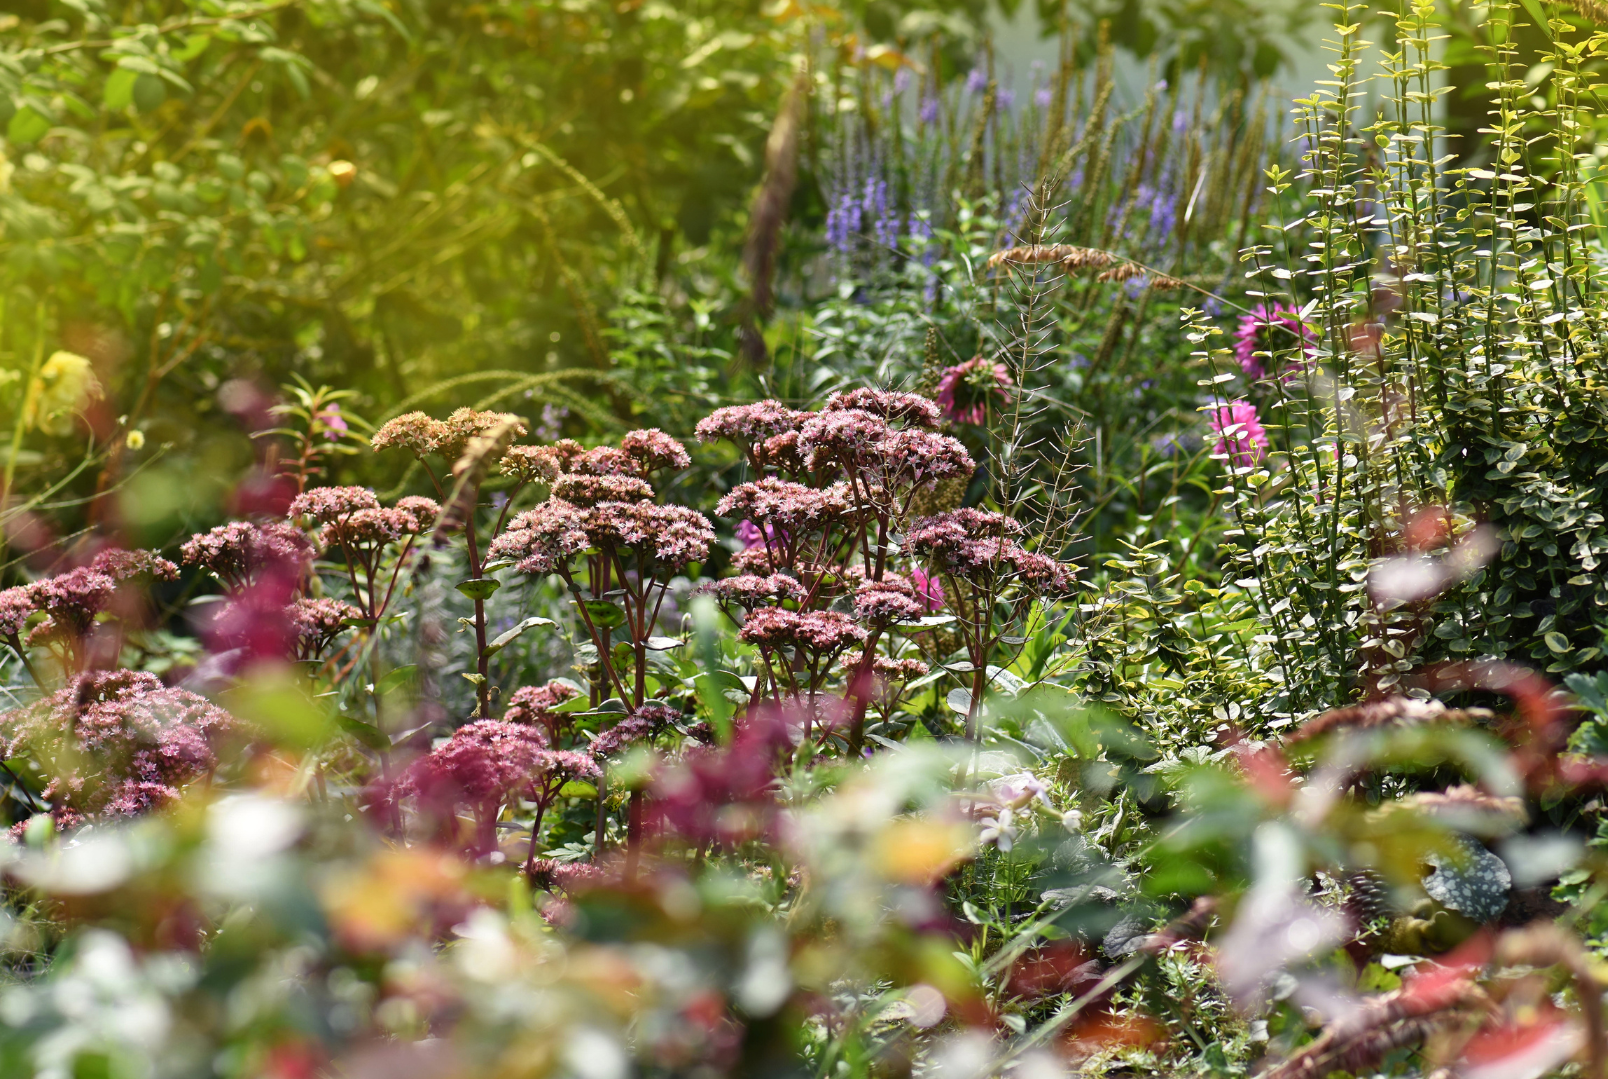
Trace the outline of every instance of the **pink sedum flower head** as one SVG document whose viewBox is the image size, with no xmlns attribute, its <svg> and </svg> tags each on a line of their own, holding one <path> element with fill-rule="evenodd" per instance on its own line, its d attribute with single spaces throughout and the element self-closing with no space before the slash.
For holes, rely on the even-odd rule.
<svg viewBox="0 0 1608 1079">
<path fill-rule="evenodd" d="M 1246 375 L 1252 379 L 1262 378 L 1266 374 L 1265 361 L 1273 354 L 1285 354 L 1298 345 L 1302 348 L 1303 362 L 1316 358 L 1318 337 L 1315 329 L 1300 319 L 1298 309 L 1283 303 L 1270 307 L 1264 304 L 1240 318 L 1235 341 L 1235 355 Z"/>
<path fill-rule="evenodd" d="M 236 521 L 193 536 L 181 547 L 181 558 L 187 564 L 207 569 L 231 589 L 243 588 L 255 581 L 266 569 L 296 574 L 304 572 L 316 553 L 314 545 L 303 533 L 288 522 L 259 523 Z"/>
<path fill-rule="evenodd" d="M 357 607 L 345 602 L 328 598 L 312 598 L 300 597 L 287 607 L 285 612 L 296 635 L 296 655 L 299 660 L 314 660 L 320 658 L 337 636 L 348 627 L 348 621 L 360 618 L 362 613 Z"/>
<path fill-rule="evenodd" d="M 788 601 L 802 603 L 806 596 L 806 590 L 796 578 L 785 574 L 760 575 L 754 574 L 742 574 L 712 583 L 705 589 L 721 601 L 733 604 L 749 611 L 766 606 L 777 606 Z"/>
<path fill-rule="evenodd" d="M 1004 364 L 978 357 L 946 369 L 941 375 L 935 400 L 945 418 L 952 422 L 978 425 L 986 422 L 989 404 L 1007 400 L 1010 389 L 1014 384 Z"/>
<path fill-rule="evenodd" d="M 723 439 L 747 446 L 758 444 L 773 436 L 796 430 L 807 414 L 796 411 L 775 400 L 765 400 L 750 404 L 727 406 L 716 410 L 696 425 L 695 434 L 700 442 L 706 443 Z"/>
<path fill-rule="evenodd" d="M 657 428 L 630 431 L 621 439 L 621 451 L 638 461 L 644 473 L 663 469 L 684 469 L 690 467 L 691 461 L 690 456 L 680 442 Z"/>
<path fill-rule="evenodd" d="M 1230 458 L 1237 467 L 1251 467 L 1264 459 L 1269 442 L 1266 432 L 1260 422 L 1255 406 L 1245 401 L 1241 400 L 1214 407 L 1210 417 L 1211 428 L 1219 437 L 1214 450 L 1214 455 Z"/>
<path fill-rule="evenodd" d="M 941 409 L 935 402 L 917 394 L 864 388 L 831 395 L 823 407 L 822 412 L 860 410 L 890 421 L 898 421 L 924 427 L 937 427 L 941 418 Z"/>
<path fill-rule="evenodd" d="M 299 495 L 292 501 L 288 516 L 293 517 L 305 516 L 321 524 L 328 524 L 362 510 L 379 510 L 381 506 L 377 497 L 371 489 L 355 486 L 315 488 Z"/>
<path fill-rule="evenodd" d="M 90 569 L 104 574 L 119 582 L 144 578 L 167 581 L 177 580 L 179 567 L 152 551 L 144 550 L 129 550 L 113 547 L 109 547 L 99 551 L 90 564 Z"/>
</svg>

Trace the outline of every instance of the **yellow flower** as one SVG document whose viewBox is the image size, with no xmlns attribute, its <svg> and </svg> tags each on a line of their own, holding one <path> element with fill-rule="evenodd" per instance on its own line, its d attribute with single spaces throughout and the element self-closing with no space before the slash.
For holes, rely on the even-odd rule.
<svg viewBox="0 0 1608 1079">
<path fill-rule="evenodd" d="M 135 429 L 129 431 L 126 437 L 126 445 L 129 450 L 137 452 L 143 448 L 145 444 L 145 437 L 142 431 Z"/>
<path fill-rule="evenodd" d="M 24 421 L 27 426 L 58 435 L 69 434 L 72 429 L 72 419 L 90 403 L 103 397 L 103 390 L 88 359 L 68 351 L 57 351 L 49 357 L 39 370 L 29 387 L 24 407 Z"/>
</svg>

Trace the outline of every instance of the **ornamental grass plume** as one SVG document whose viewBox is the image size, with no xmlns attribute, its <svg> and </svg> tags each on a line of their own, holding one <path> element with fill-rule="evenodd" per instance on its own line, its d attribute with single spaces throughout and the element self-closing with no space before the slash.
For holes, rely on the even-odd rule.
<svg viewBox="0 0 1608 1079">
<path fill-rule="evenodd" d="M 1240 318 L 1235 338 L 1234 353 L 1246 375 L 1256 380 L 1268 374 L 1263 361 L 1288 353 L 1298 347 L 1301 351 L 1303 364 L 1317 356 L 1317 330 L 1301 319 L 1300 309 L 1280 302 L 1272 306 L 1262 304 Z"/>
<path fill-rule="evenodd" d="M 78 674 L 60 690 L 32 704 L 0 715 L 0 728 L 8 759 L 26 755 L 43 764 L 50 781 L 41 792 L 61 826 L 93 820 L 131 816 L 161 808 L 177 799 L 186 785 L 209 775 L 218 767 L 221 740 L 246 733 L 237 720 L 205 699 L 186 690 L 168 687 L 152 674 L 122 669 Z"/>
<path fill-rule="evenodd" d="M 985 423 L 990 405 L 995 400 L 1003 402 L 1014 384 L 1005 365 L 1000 362 L 992 362 L 979 355 L 968 361 L 944 369 L 938 382 L 936 402 L 944 417 L 952 422 L 979 425 Z"/>
<path fill-rule="evenodd" d="M 1244 400 L 1237 400 L 1213 407 L 1209 420 L 1211 430 L 1219 436 L 1213 452 L 1216 457 L 1229 459 L 1238 467 L 1250 467 L 1264 460 L 1269 443 L 1267 434 L 1259 419 L 1256 406 Z"/>
</svg>

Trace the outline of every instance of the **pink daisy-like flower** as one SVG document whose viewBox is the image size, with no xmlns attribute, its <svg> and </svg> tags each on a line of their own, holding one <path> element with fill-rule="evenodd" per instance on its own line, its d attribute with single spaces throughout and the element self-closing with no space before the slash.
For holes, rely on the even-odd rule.
<svg viewBox="0 0 1608 1079">
<path fill-rule="evenodd" d="M 936 396 L 936 401 L 945 418 L 953 422 L 978 425 L 985 422 L 989 404 L 994 398 L 1004 402 L 1013 383 L 1005 364 L 979 357 L 945 369 L 940 378 Z"/>
<path fill-rule="evenodd" d="M 1236 466 L 1247 467 L 1257 464 L 1266 456 L 1269 439 L 1253 404 L 1239 400 L 1213 408 L 1209 420 L 1211 428 L 1219 437 L 1214 450 L 1214 455 L 1231 457 Z"/>
<path fill-rule="evenodd" d="M 918 567 L 910 573 L 910 581 L 916 596 L 924 605 L 929 613 L 942 609 L 945 604 L 946 598 L 941 580 L 935 575 L 929 574 L 924 568 Z"/>
<path fill-rule="evenodd" d="M 744 519 L 735 526 L 734 533 L 736 538 L 743 544 L 745 551 L 764 546 L 765 535 L 753 521 Z"/>
<path fill-rule="evenodd" d="M 1299 344 L 1305 361 L 1317 356 L 1317 333 L 1314 327 L 1301 320 L 1299 309 L 1282 303 L 1271 307 L 1264 304 L 1240 318 L 1235 343 L 1235 355 L 1246 375 L 1251 378 L 1262 378 L 1266 373 L 1264 362 L 1269 356 L 1284 352 Z"/>
</svg>

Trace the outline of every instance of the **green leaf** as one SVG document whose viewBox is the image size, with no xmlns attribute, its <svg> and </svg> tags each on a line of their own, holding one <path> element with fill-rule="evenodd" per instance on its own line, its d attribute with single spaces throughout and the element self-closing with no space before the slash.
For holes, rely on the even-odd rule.
<svg viewBox="0 0 1608 1079">
<path fill-rule="evenodd" d="M 618 605 L 605 600 L 586 600 L 583 605 L 593 625 L 599 629 L 613 629 L 625 623 L 626 615 Z"/>
<path fill-rule="evenodd" d="M 120 112 L 132 105 L 134 85 L 138 76 L 137 72 L 124 68 L 117 68 L 107 79 L 103 94 L 103 103 L 107 109 Z"/>
<path fill-rule="evenodd" d="M 655 651 L 668 651 L 682 647 L 685 642 L 678 638 L 661 636 L 650 636 L 645 643 L 647 649 Z"/>
<path fill-rule="evenodd" d="M 494 578 L 481 577 L 462 581 L 456 587 L 461 593 L 470 599 L 483 601 L 490 598 L 500 587 L 500 582 Z"/>
<path fill-rule="evenodd" d="M 7 139 L 15 145 L 29 145 L 37 141 L 50 131 L 51 125 L 50 120 L 30 106 L 24 106 L 13 115 L 7 129 Z"/>
<path fill-rule="evenodd" d="M 494 638 L 486 647 L 481 656 L 486 657 L 494 655 L 516 639 L 527 629 L 543 626 L 550 626 L 555 625 L 553 620 L 537 616 L 531 616 L 523 620 L 515 626 Z"/>
<path fill-rule="evenodd" d="M 1608 670 L 1592 676 L 1579 672 L 1571 673 L 1565 676 L 1564 681 L 1567 687 L 1575 696 L 1581 705 L 1601 717 L 1608 718 Z"/>
<path fill-rule="evenodd" d="M 742 690 L 746 695 L 747 689 L 736 675 L 724 670 L 704 671 L 692 678 L 696 696 L 703 712 L 707 714 L 720 742 L 724 744 L 729 738 L 735 706 L 727 695 L 727 691 L 734 688 Z"/>
<path fill-rule="evenodd" d="M 211 35 L 203 33 L 188 35 L 183 47 L 173 51 L 172 58 L 178 62 L 185 63 L 201 55 L 210 44 Z"/>
<path fill-rule="evenodd" d="M 397 667 L 389 672 L 375 685 L 374 692 L 376 696 L 384 696 L 397 689 L 412 682 L 417 677 L 417 666 L 412 664 Z"/>
<path fill-rule="evenodd" d="M 342 731 L 352 736 L 368 748 L 376 750 L 387 750 L 391 748 L 391 742 L 388 736 L 376 726 L 343 714 L 337 714 L 337 724 Z"/>
<path fill-rule="evenodd" d="M 972 695 L 970 690 L 963 688 L 958 688 L 950 691 L 946 697 L 946 703 L 951 710 L 961 715 L 969 714 L 972 704 Z"/>
<path fill-rule="evenodd" d="M 133 101 L 138 110 L 143 114 L 155 111 L 167 100 L 167 86 L 163 79 L 155 75 L 140 73 L 136 78 L 133 88 Z"/>
<path fill-rule="evenodd" d="M 1556 631 L 1550 631 L 1544 635 L 1543 639 L 1549 649 L 1558 654 L 1568 653 L 1571 649 L 1568 639 L 1564 634 Z"/>
</svg>

